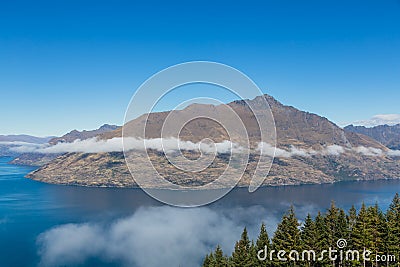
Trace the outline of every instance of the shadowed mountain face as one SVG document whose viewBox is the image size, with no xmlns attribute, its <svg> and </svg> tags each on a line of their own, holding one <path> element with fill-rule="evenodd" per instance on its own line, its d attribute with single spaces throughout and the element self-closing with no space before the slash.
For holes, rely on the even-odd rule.
<svg viewBox="0 0 400 267">
<path fill-rule="evenodd" d="M 310 153 L 306 155 L 297 154 L 282 156 L 275 158 L 270 172 L 263 185 L 303 184 L 308 183 L 327 183 L 344 180 L 396 178 L 400 177 L 400 162 L 395 158 L 388 157 L 385 152 L 389 150 L 383 145 L 367 136 L 356 133 L 345 131 L 325 118 L 317 115 L 302 111 L 290 106 L 285 106 L 270 96 L 264 95 L 251 100 L 230 102 L 228 106 L 234 110 L 243 121 L 252 147 L 260 141 L 260 134 L 257 122 L 245 101 L 251 101 L 255 108 L 263 96 L 268 102 L 275 120 L 277 148 L 289 151 L 294 148 L 306 151 L 322 151 L 331 145 L 341 148 L 341 153 Z M 130 187 L 136 185 L 126 166 L 122 152 L 90 154 L 71 153 L 60 156 L 28 176 L 33 179 L 51 183 L 72 184 L 90 186 L 113 186 Z M 131 136 L 142 136 L 141 131 L 147 118 L 146 131 L 146 138 L 156 138 L 160 137 L 161 128 L 168 115 L 172 112 L 176 121 L 183 120 L 193 113 L 221 115 L 222 106 L 195 104 L 182 110 L 154 113 L 143 115 L 129 122 L 125 126 L 129 131 Z M 230 158 L 222 155 L 216 158 L 211 172 L 194 174 L 178 171 L 168 162 L 163 154 L 154 151 L 149 153 L 152 160 L 161 164 L 159 170 L 167 180 L 182 185 L 202 184 L 215 180 Z M 180 139 L 197 142 L 205 138 L 210 138 L 217 142 L 229 139 L 226 131 L 222 125 L 208 119 L 196 119 L 185 125 L 179 135 Z M 250 155 L 250 161 L 238 186 L 247 186 L 257 163 L 257 155 Z M 122 128 L 110 132 L 101 134 L 99 138 L 108 139 L 122 136 Z M 378 154 L 364 154 L 356 152 L 360 146 L 382 152 Z M 137 166 L 140 170 L 142 157 L 136 155 Z M 158 185 L 149 183 L 150 188 Z"/>
<path fill-rule="evenodd" d="M 344 127 L 345 131 L 357 133 L 365 135 L 370 137 L 381 143 L 391 149 L 400 150 L 400 124 L 391 126 L 387 125 L 381 125 L 370 128 L 363 126 L 357 126 L 351 125 Z"/>
</svg>

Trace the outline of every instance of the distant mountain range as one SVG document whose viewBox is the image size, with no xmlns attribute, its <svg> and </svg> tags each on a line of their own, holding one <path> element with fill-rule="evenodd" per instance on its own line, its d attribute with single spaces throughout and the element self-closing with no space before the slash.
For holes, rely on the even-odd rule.
<svg viewBox="0 0 400 267">
<path fill-rule="evenodd" d="M 43 144 L 49 142 L 55 136 L 45 137 L 38 137 L 29 135 L 25 135 L 21 134 L 22 135 L 0 135 L 0 142 L 23 142 L 30 143 Z"/>
<path fill-rule="evenodd" d="M 42 144 L 48 143 L 50 145 L 55 145 L 58 143 L 70 143 L 76 140 L 85 140 L 108 132 L 113 131 L 119 128 L 119 126 L 113 125 L 105 124 L 97 129 L 93 130 L 84 130 L 82 131 L 74 130 L 60 137 L 49 137 L 44 139 Z M 57 153 L 46 154 L 42 153 L 25 153 L 19 154 L 13 153 L 9 151 L 8 154 L 15 157 L 10 163 L 12 164 L 38 166 L 41 166 L 47 163 L 61 155 L 62 153 L 57 154 Z M 34 140 L 34 137 L 31 139 Z"/>
<path fill-rule="evenodd" d="M 74 130 L 60 137 L 56 137 L 49 140 L 49 143 L 53 145 L 62 142 L 62 143 L 66 142 L 69 143 L 79 139 L 80 140 L 85 140 L 99 135 L 104 133 L 113 131 L 119 128 L 119 126 L 115 125 L 114 125 L 105 124 L 103 125 L 97 129 L 93 130 L 84 130 L 82 131 Z"/>
<path fill-rule="evenodd" d="M 268 101 L 275 119 L 277 135 L 277 146 L 282 155 L 276 157 L 264 185 L 285 185 L 327 183 L 346 180 L 357 180 L 390 179 L 400 178 L 400 161 L 398 157 L 389 155 L 389 149 L 374 139 L 362 134 L 343 129 L 321 116 L 299 110 L 293 107 L 284 105 L 269 95 L 264 95 L 251 100 L 231 102 L 227 105 L 234 110 L 243 121 L 250 138 L 250 142 L 254 142 L 259 136 L 257 124 L 247 104 L 251 101 L 256 107 L 263 97 Z M 27 177 L 40 181 L 51 183 L 90 186 L 132 187 L 136 185 L 129 172 L 122 152 L 110 152 L 106 153 L 69 153 L 61 155 L 32 173 Z M 213 172 L 187 173 L 175 169 L 166 159 L 164 154 L 152 151 L 150 155 L 152 159 L 159 162 L 163 167 L 159 169 L 165 178 L 174 183 L 184 185 L 203 184 L 213 180 L 220 175 L 224 165 L 228 162 L 230 157 L 218 156 L 213 164 Z M 195 104 L 181 110 L 151 113 L 147 119 L 146 138 L 159 138 L 163 122 L 172 111 L 178 120 L 184 119 L 194 112 L 205 112 L 216 115 L 221 113 L 221 106 Z M 227 139 L 226 132 L 221 125 L 205 119 L 197 119 L 187 124 L 183 129 L 180 138 L 196 142 L 205 138 L 210 138 L 218 142 Z M 251 156 L 248 166 L 238 186 L 247 186 L 257 163 L 257 156 Z M 129 122 L 125 125 L 133 134 L 145 124 L 144 115 Z M 98 137 L 105 140 L 121 136 L 121 127 L 115 130 L 102 134 Z M 138 155 L 136 168 L 140 168 L 142 158 Z M 147 187 L 157 187 L 157 184 L 148 183 Z M 304 152 L 289 154 L 295 149 Z"/>
<path fill-rule="evenodd" d="M 400 124 L 391 126 L 387 125 L 381 125 L 369 128 L 362 126 L 357 126 L 351 125 L 344 127 L 345 131 L 357 133 L 365 135 L 370 137 L 376 140 L 391 149 L 400 150 Z"/>
<path fill-rule="evenodd" d="M 42 144 L 46 143 L 53 138 L 55 138 L 53 136 L 47 137 L 38 137 L 29 135 L 25 135 L 21 134 L 22 135 L 0 135 L 0 156 L 9 156 L 14 157 L 18 155 L 18 153 L 11 151 L 10 148 L 11 147 L 15 146 L 16 143 L 22 142 L 27 143 Z"/>
</svg>

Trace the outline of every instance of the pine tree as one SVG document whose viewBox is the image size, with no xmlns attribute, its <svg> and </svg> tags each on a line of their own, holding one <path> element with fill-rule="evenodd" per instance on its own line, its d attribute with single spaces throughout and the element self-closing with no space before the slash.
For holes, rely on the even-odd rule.
<svg viewBox="0 0 400 267">
<path fill-rule="evenodd" d="M 272 246 L 275 251 L 283 250 L 287 252 L 285 256 L 289 261 L 281 261 L 274 257 L 274 262 L 273 266 L 282 266 L 295 265 L 293 261 L 290 261 L 289 257 L 288 257 L 291 250 L 295 250 L 300 251 L 301 246 L 300 241 L 300 237 L 299 224 L 297 219 L 295 215 L 293 207 L 291 207 L 288 212 L 288 213 L 283 216 L 282 221 L 278 225 L 277 229 L 274 236 L 272 240 Z"/>
<path fill-rule="evenodd" d="M 202 266 L 205 267 L 213 267 L 214 262 L 214 258 L 212 253 L 208 254 L 207 254 L 204 259 L 203 264 Z"/>
<path fill-rule="evenodd" d="M 248 258 L 244 267 L 255 267 L 260 266 L 260 262 L 257 257 L 257 248 L 253 241 L 252 240 L 250 247 L 250 249 L 248 254 Z"/>
<path fill-rule="evenodd" d="M 400 210 L 400 198 L 397 192 L 392 201 L 386 214 L 388 231 L 387 233 L 386 242 L 387 246 L 387 250 L 389 254 L 395 255 L 396 259 L 398 263 L 397 266 L 400 266 Z"/>
<path fill-rule="evenodd" d="M 369 249 L 368 246 L 370 242 L 371 238 L 372 239 L 368 230 L 369 225 L 367 209 L 364 203 L 363 202 L 360 210 L 357 216 L 356 223 L 353 229 L 352 234 L 352 248 L 361 252 L 365 249 Z M 357 260 L 353 261 L 353 265 L 360 266 L 360 264 L 366 264 L 363 260 L 360 255 L 360 258 L 358 262 Z"/>
<path fill-rule="evenodd" d="M 318 250 L 317 245 L 317 240 L 316 238 L 318 235 L 315 223 L 312 219 L 311 215 L 309 214 L 308 214 L 301 229 L 301 244 L 302 250 L 311 250 L 316 251 Z M 311 258 L 310 260 L 306 259 L 305 258 L 306 266 L 315 266 L 315 260 Z"/>
<path fill-rule="evenodd" d="M 316 244 L 318 255 L 317 259 L 320 255 L 321 251 L 325 250 L 329 247 L 328 242 L 327 227 L 325 223 L 325 218 L 319 211 L 315 219 L 316 238 L 315 236 Z M 318 260 L 318 262 L 317 266 L 324 266 L 329 265 L 330 261 L 325 256 L 323 260 Z"/>
<path fill-rule="evenodd" d="M 348 230 L 347 240 L 349 245 L 352 245 L 351 234 L 356 223 L 357 219 L 357 213 L 356 209 L 353 204 L 349 211 L 349 215 L 347 216 Z"/>
<path fill-rule="evenodd" d="M 386 214 L 379 209 L 378 204 L 367 208 L 363 202 L 358 214 L 353 205 L 347 216 L 342 209 L 336 207 L 333 202 L 324 216 L 319 212 L 314 221 L 309 213 L 300 229 L 292 206 L 279 223 L 271 244 L 264 223 L 261 224 L 259 236 L 256 243 L 249 240 L 246 227 L 244 229 L 241 238 L 236 244 L 231 257 L 226 257 L 219 246 L 204 259 L 203 267 L 254 267 L 277 266 L 349 266 L 400 266 L 400 245 L 400 196 L 396 194 Z M 359 251 L 359 260 L 345 261 L 346 255 L 343 255 L 343 262 L 339 257 L 337 261 L 331 262 L 325 253 L 323 262 L 319 259 L 322 250 L 326 250 L 330 247 L 335 248 L 337 240 L 341 238 L 347 239 L 346 250 Z M 290 261 L 289 254 L 291 250 L 296 250 L 299 254 L 294 253 L 290 256 L 302 258 L 301 251 L 306 250 L 316 252 L 316 261 Z M 267 253 L 275 249 L 273 262 L 265 261 L 258 261 L 257 252 L 264 249 L 267 245 Z M 374 262 L 376 255 L 394 255 L 396 262 Z M 362 254 L 365 248 L 373 253 L 370 256 L 371 261 L 363 261 Z M 278 260 L 277 254 L 279 250 L 284 250 L 287 261 Z"/>
<path fill-rule="evenodd" d="M 250 241 L 248 237 L 247 230 L 248 229 L 244 228 L 240 240 L 236 242 L 234 250 L 232 254 L 231 260 L 232 266 L 239 267 L 243 267 L 247 265 L 249 259 L 250 247 Z"/>
<path fill-rule="evenodd" d="M 337 223 L 337 234 L 336 238 L 338 239 L 342 238 L 345 239 L 348 237 L 349 233 L 349 227 L 347 219 L 347 216 L 344 210 L 343 209 L 339 209 L 339 213 Z"/>
<path fill-rule="evenodd" d="M 216 248 L 215 252 L 214 250 L 214 261 L 212 266 L 215 267 L 226 267 L 228 266 L 228 262 L 227 258 L 223 255 L 223 252 L 220 246 L 219 245 Z"/>
<path fill-rule="evenodd" d="M 258 238 L 256 242 L 256 251 L 265 250 L 265 247 L 267 247 L 267 251 L 266 260 L 264 261 L 259 261 L 257 265 L 258 266 L 262 267 L 267 266 L 271 266 L 269 260 L 269 253 L 271 249 L 271 246 L 268 234 L 264 223 L 262 223 L 260 228 L 260 232 Z"/>
<path fill-rule="evenodd" d="M 332 200 L 330 208 L 327 211 L 326 215 L 325 216 L 325 224 L 326 226 L 328 246 L 333 248 L 336 244 L 337 236 L 338 236 L 337 229 L 339 211 L 334 202 Z"/>
<path fill-rule="evenodd" d="M 373 252 L 372 265 L 375 260 L 375 255 L 383 254 L 384 250 L 384 242 L 385 228 L 386 222 L 383 218 L 379 209 L 377 204 L 374 206 L 367 208 L 367 230 L 366 228 L 367 235 L 366 246 L 369 250 Z"/>
</svg>

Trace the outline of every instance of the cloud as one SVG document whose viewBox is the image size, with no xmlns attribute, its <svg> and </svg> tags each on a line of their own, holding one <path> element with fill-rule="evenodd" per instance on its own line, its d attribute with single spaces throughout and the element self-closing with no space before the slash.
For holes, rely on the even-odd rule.
<svg viewBox="0 0 400 267">
<path fill-rule="evenodd" d="M 395 125 L 400 123 L 400 114 L 378 114 L 367 120 L 364 120 L 356 121 L 350 124 L 364 126 L 368 127 L 372 127 L 380 125 L 386 125 L 384 124 L 391 125 Z"/>
<path fill-rule="evenodd" d="M 330 145 L 326 147 L 325 147 L 322 152 L 323 155 L 329 155 L 338 156 L 343 153 L 345 152 L 345 148 L 341 146 L 337 145 Z"/>
<path fill-rule="evenodd" d="M 274 156 L 280 158 L 289 158 L 295 156 L 305 157 L 309 157 L 313 155 L 331 155 L 338 156 L 346 151 L 343 147 L 337 145 L 333 145 L 325 146 L 322 150 L 306 149 L 298 148 L 292 145 L 289 150 L 282 149 L 277 147 L 274 155 L 274 147 L 267 143 L 261 142 L 258 146 L 257 150 L 262 152 L 262 153 L 270 156 Z"/>
<path fill-rule="evenodd" d="M 369 147 L 360 146 L 358 147 L 353 148 L 354 151 L 363 155 L 368 156 L 380 156 L 384 154 L 382 150 L 377 148 Z"/>
<path fill-rule="evenodd" d="M 200 150 L 206 153 L 212 153 L 216 152 L 221 153 L 227 153 L 231 151 L 242 151 L 241 147 L 229 141 L 224 141 L 220 143 L 213 143 L 201 142 L 195 143 L 188 141 L 184 141 L 174 138 L 163 138 L 147 139 L 125 138 L 125 149 L 128 150 L 134 149 L 139 150 L 144 150 L 145 148 L 163 151 L 167 153 L 182 150 Z M 119 152 L 123 151 L 123 138 L 99 139 L 97 137 L 84 140 L 76 140 L 70 143 L 58 143 L 55 145 L 44 145 L 32 144 L 26 145 L 24 144 L 11 148 L 12 151 L 20 153 L 62 153 L 75 152 L 90 153 L 113 152 Z"/>
<path fill-rule="evenodd" d="M 182 150 L 188 150 L 201 151 L 205 153 L 238 153 L 246 152 L 244 148 L 237 144 L 229 141 L 225 141 L 218 143 L 200 142 L 196 143 L 189 141 L 184 141 L 174 138 L 170 138 L 160 139 L 162 138 L 148 139 L 125 138 L 125 150 L 138 150 L 142 151 L 146 148 L 170 153 Z M 94 138 L 83 140 L 76 140 L 71 143 L 59 143 L 55 145 L 26 143 L 22 142 L 10 142 L 14 145 L 8 149 L 14 152 L 21 153 L 35 153 L 54 154 L 73 152 L 91 153 L 114 152 L 119 152 L 123 151 L 123 145 L 122 138 L 102 139 Z M 377 148 L 360 146 L 352 148 L 344 147 L 337 145 L 328 145 L 319 150 L 299 148 L 292 145 L 289 149 L 274 148 L 271 144 L 262 142 L 257 145 L 257 150 L 268 156 L 274 156 L 280 158 L 288 158 L 296 156 L 303 157 L 309 157 L 314 155 L 335 156 L 339 156 L 346 152 L 358 153 L 367 156 L 381 156 L 385 155 L 392 156 L 399 156 L 400 152 L 395 150 L 384 151 Z"/>
<path fill-rule="evenodd" d="M 389 150 L 387 153 L 389 156 L 398 157 L 400 157 L 400 150 Z"/>
<path fill-rule="evenodd" d="M 132 216 L 114 221 L 109 225 L 98 223 L 68 224 L 51 229 L 41 234 L 38 238 L 39 252 L 41 259 L 40 266 L 59 266 L 83 264 L 86 260 L 94 257 L 106 262 L 111 261 L 119 263 L 124 266 L 199 266 L 204 256 L 208 253 L 219 243 L 225 251 L 232 251 L 232 245 L 240 236 L 243 226 L 236 223 L 231 219 L 208 208 L 182 209 L 164 206 L 138 209 Z"/>
<path fill-rule="evenodd" d="M 235 242 L 239 239 L 243 228 L 247 227 L 250 239 L 256 240 L 261 222 L 265 222 L 271 238 L 284 211 L 288 209 L 292 203 L 282 202 L 269 207 L 255 205 L 249 206 L 219 207 L 215 209 L 206 207 L 187 209 L 176 208 L 167 206 L 153 207 L 143 207 L 139 209 L 131 216 L 114 220 L 110 223 L 100 222 L 62 225 L 48 230 L 38 236 L 37 243 L 41 266 L 72 266 L 84 264 L 89 260 L 95 258 L 99 262 L 114 263 L 120 266 L 144 266 L 148 267 L 163 266 L 200 266 L 205 255 L 211 251 L 219 244 L 228 256 L 233 250 Z M 296 210 L 299 218 L 305 218 L 307 213 L 316 214 L 317 207 L 304 204 Z"/>
</svg>

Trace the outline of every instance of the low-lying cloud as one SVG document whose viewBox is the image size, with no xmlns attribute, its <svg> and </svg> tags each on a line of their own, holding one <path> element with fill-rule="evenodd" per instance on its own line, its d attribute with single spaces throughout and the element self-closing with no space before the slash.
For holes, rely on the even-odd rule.
<svg viewBox="0 0 400 267">
<path fill-rule="evenodd" d="M 353 148 L 354 151 L 360 154 L 367 156 L 383 156 L 381 155 L 385 154 L 383 150 L 377 148 L 369 147 L 360 146 L 358 147 Z M 389 155 L 389 152 L 388 153 Z"/>
<path fill-rule="evenodd" d="M 400 150 L 391 150 L 386 153 L 390 156 L 396 157 L 400 157 Z"/>
<path fill-rule="evenodd" d="M 261 222 L 266 224 L 268 232 L 271 237 L 283 213 L 292 203 L 287 203 L 275 203 L 273 207 L 267 207 L 256 205 L 243 207 L 237 206 L 222 208 L 214 208 L 206 207 L 187 209 L 176 208 L 168 206 L 154 207 L 143 207 L 139 209 L 131 216 L 115 220 L 110 223 L 99 222 L 75 224 L 67 224 L 55 227 L 39 235 L 37 242 L 40 259 L 40 266 L 72 266 L 85 264 L 89 260 L 94 258 L 98 261 L 107 263 L 111 262 L 123 266 L 135 267 L 140 266 L 152 267 L 165 266 L 200 266 L 205 255 L 220 245 L 225 253 L 230 254 L 244 227 L 246 226 L 251 239 L 257 239 Z M 315 214 L 317 209 L 314 205 L 303 204 L 296 212 L 299 218 L 304 218 L 308 213 Z"/>
<path fill-rule="evenodd" d="M 152 149 L 168 153 L 183 150 L 200 151 L 206 153 L 241 153 L 246 150 L 239 145 L 229 141 L 225 141 L 218 143 L 200 142 L 196 143 L 189 141 L 184 141 L 174 138 L 139 139 L 135 138 L 125 138 L 124 143 L 122 138 L 102 139 L 94 138 L 83 140 L 76 140 L 70 143 L 59 143 L 55 145 L 43 144 L 35 144 L 19 142 L 12 142 L 13 144 L 9 150 L 19 153 L 33 153 L 58 154 L 72 152 L 91 153 L 114 152 L 121 152 L 124 150 L 137 150 Z M 357 147 L 345 147 L 337 145 L 328 145 L 319 150 L 300 148 L 293 146 L 287 149 L 277 148 L 267 143 L 260 142 L 256 150 L 268 156 L 274 156 L 280 158 L 288 158 L 297 156 L 302 157 L 308 157 L 316 155 L 333 156 L 339 156 L 345 152 L 356 153 L 366 156 L 400 156 L 400 151 L 396 150 L 389 150 L 385 151 L 379 148 L 359 146 Z"/>
<path fill-rule="evenodd" d="M 142 208 L 129 217 L 118 220 L 108 225 L 97 223 L 69 224 L 60 226 L 49 230 L 38 237 L 39 252 L 41 259 L 40 266 L 53 266 L 76 265 L 84 263 L 87 259 L 96 258 L 106 262 L 110 261 L 119 263 L 124 266 L 145 266 L 150 267 L 163 266 L 199 266 L 204 256 L 208 253 L 219 243 L 225 251 L 232 251 L 232 244 L 238 239 L 243 228 L 231 219 L 207 208 L 187 209 L 181 209 L 164 206 L 162 207 Z"/>
<path fill-rule="evenodd" d="M 153 149 L 166 152 L 173 152 L 179 150 L 195 150 L 210 153 L 218 152 L 219 153 L 227 153 L 231 151 L 237 151 L 241 150 L 241 147 L 229 141 L 225 141 L 218 143 L 214 143 L 200 142 L 196 143 L 189 141 L 184 141 L 174 138 L 167 138 L 143 139 L 131 138 L 129 137 L 124 139 L 124 146 L 123 143 L 123 138 L 99 139 L 97 137 L 84 140 L 76 140 L 70 143 L 58 143 L 55 145 L 46 144 L 46 145 L 33 144 L 27 145 L 22 144 L 18 146 L 11 148 L 14 152 L 25 153 L 62 153 L 75 152 L 90 153 L 113 152 L 120 152 L 124 150 L 128 150 L 137 149 L 135 150 Z"/>
<path fill-rule="evenodd" d="M 364 156 L 381 156 L 400 157 L 400 150 L 383 150 L 378 148 L 361 146 L 355 147 L 345 147 L 337 145 L 332 145 L 326 146 L 319 150 L 298 148 L 292 145 L 288 150 L 276 148 L 274 155 L 274 147 L 269 144 L 265 143 L 260 143 L 258 146 L 258 150 L 268 155 L 273 156 L 280 158 L 288 158 L 296 156 L 305 157 L 310 157 L 315 155 L 334 156 L 339 156 L 345 152 L 356 153 L 360 154 Z"/>
</svg>

